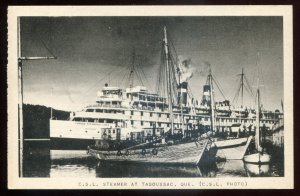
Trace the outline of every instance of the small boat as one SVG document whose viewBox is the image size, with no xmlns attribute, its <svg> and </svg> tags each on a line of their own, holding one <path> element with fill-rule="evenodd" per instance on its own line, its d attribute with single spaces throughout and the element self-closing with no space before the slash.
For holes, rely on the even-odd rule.
<svg viewBox="0 0 300 196">
<path fill-rule="evenodd" d="M 100 160 L 118 161 L 135 162 L 160 163 L 188 164 L 193 165 L 205 164 L 211 162 L 214 158 L 216 153 L 216 149 L 212 146 L 212 142 L 208 139 L 203 139 L 198 141 L 192 141 L 184 143 L 172 144 L 156 144 L 158 143 L 152 145 L 146 144 L 134 146 L 120 150 L 114 150 L 110 151 L 106 150 L 98 150 L 94 147 L 90 147 L 87 153 Z"/>
<path fill-rule="evenodd" d="M 262 146 L 261 145 L 261 139 L 260 120 L 260 99 L 259 80 L 259 76 L 257 79 L 257 97 L 256 95 L 257 101 L 256 121 L 256 125 L 255 144 L 255 148 L 253 152 L 250 152 L 250 154 L 244 156 L 244 162 L 249 163 L 262 164 L 269 163 L 271 158 L 271 156 L 263 150 Z"/>
<path fill-rule="evenodd" d="M 214 133 L 212 137 L 213 137 L 214 143 L 217 149 L 217 153 L 216 155 L 218 158 L 230 160 L 242 160 L 251 141 L 252 137 L 251 135 L 249 136 L 239 137 L 238 131 L 235 131 L 236 135 L 235 137 L 222 137 L 222 138 L 217 135 L 216 134 L 216 116 L 215 118 L 216 107 L 214 101 L 214 96 L 213 81 L 215 80 L 212 74 L 210 68 L 209 73 L 205 87 L 206 93 L 209 97 L 208 102 L 210 106 L 211 129 Z M 231 127 L 232 130 L 237 125 L 235 124 L 234 123 Z M 238 129 L 240 126 L 240 124 L 238 124 Z M 243 83 L 240 84 L 243 85 Z"/>
<path fill-rule="evenodd" d="M 219 157 L 224 158 L 227 160 L 242 160 L 251 142 L 252 138 L 252 136 L 248 136 L 250 137 L 241 138 L 227 139 L 226 140 L 214 141 L 215 144 L 218 150 L 217 155 Z"/>
</svg>

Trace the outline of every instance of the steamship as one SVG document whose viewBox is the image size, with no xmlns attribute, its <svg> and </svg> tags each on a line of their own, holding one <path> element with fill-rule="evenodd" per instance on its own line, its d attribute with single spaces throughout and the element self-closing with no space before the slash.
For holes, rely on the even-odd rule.
<svg viewBox="0 0 300 196">
<path fill-rule="evenodd" d="M 217 147 L 219 156 L 223 155 L 227 158 L 232 157 L 232 159 L 242 159 L 245 150 L 255 132 L 256 127 L 253 125 L 257 115 L 253 109 L 245 107 L 236 108 L 232 106 L 228 100 L 217 102 L 214 99 L 214 78 L 210 70 L 209 72 L 206 83 L 203 87 L 203 95 L 201 100 L 195 99 L 190 92 L 188 84 L 188 77 L 184 77 L 189 66 L 187 61 L 178 62 L 171 54 L 171 49 L 168 44 L 166 28 L 162 46 L 162 62 L 160 66 L 159 79 L 159 86 L 156 93 L 149 92 L 145 86 L 139 85 L 133 85 L 133 82 L 125 89 L 107 84 L 97 94 L 97 98 L 96 103 L 85 107 L 82 111 L 71 112 L 69 120 L 50 119 L 50 136 L 53 148 L 73 149 L 90 146 L 89 153 L 98 158 L 119 159 L 118 155 L 126 153 L 132 150 L 140 149 L 141 153 L 147 153 L 156 149 L 155 146 L 165 144 L 169 146 L 183 145 L 189 141 L 198 141 L 204 139 L 202 143 L 204 143 L 208 140 Z M 279 119 L 280 112 L 265 111 L 261 111 L 261 121 L 260 125 L 269 130 Z M 136 72 L 137 66 L 131 65 L 128 76 L 133 77 Z M 113 156 L 108 156 L 107 152 L 112 152 Z M 99 156 L 99 152 L 104 152 L 104 155 Z"/>
</svg>

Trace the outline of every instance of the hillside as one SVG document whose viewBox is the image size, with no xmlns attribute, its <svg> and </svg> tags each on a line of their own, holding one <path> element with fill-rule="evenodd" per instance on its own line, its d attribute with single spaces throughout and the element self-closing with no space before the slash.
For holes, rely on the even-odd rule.
<svg viewBox="0 0 300 196">
<path fill-rule="evenodd" d="M 51 108 L 45 106 L 37 105 L 24 104 L 23 106 L 24 126 L 24 138 L 27 139 L 45 138 L 49 138 L 50 133 L 49 132 L 49 120 L 51 116 Z M 53 118 L 58 119 L 65 120 L 69 118 L 69 116 L 70 112 L 59 110 L 57 110 L 53 109 Z"/>
</svg>

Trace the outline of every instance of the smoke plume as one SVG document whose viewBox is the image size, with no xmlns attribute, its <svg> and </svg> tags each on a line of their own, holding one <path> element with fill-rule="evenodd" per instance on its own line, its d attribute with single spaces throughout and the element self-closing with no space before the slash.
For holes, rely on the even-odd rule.
<svg viewBox="0 0 300 196">
<path fill-rule="evenodd" d="M 180 64 L 179 62 L 180 76 L 180 83 L 185 82 L 191 78 L 192 78 L 194 70 L 193 65 L 192 67 L 191 59 L 189 58 L 185 59 L 181 57 L 181 59 L 179 56 L 179 60 Z"/>
<path fill-rule="evenodd" d="M 194 73 L 196 73 L 202 76 L 206 76 L 209 72 L 209 71 L 211 64 L 207 61 L 202 61 L 197 68 Z"/>
</svg>

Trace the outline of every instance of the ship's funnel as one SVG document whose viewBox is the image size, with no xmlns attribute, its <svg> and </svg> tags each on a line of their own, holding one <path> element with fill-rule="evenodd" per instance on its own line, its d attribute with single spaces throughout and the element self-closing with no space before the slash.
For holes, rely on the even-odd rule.
<svg viewBox="0 0 300 196">
<path fill-rule="evenodd" d="M 205 105 L 210 105 L 211 100 L 210 95 L 210 89 L 211 91 L 210 85 L 204 85 L 203 88 L 203 93 L 202 104 Z"/>
<path fill-rule="evenodd" d="M 183 104 L 181 105 L 185 106 L 187 105 L 187 90 L 188 84 L 187 82 L 183 82 L 181 83 L 177 86 L 178 96 L 178 103 L 179 105 Z"/>
</svg>

